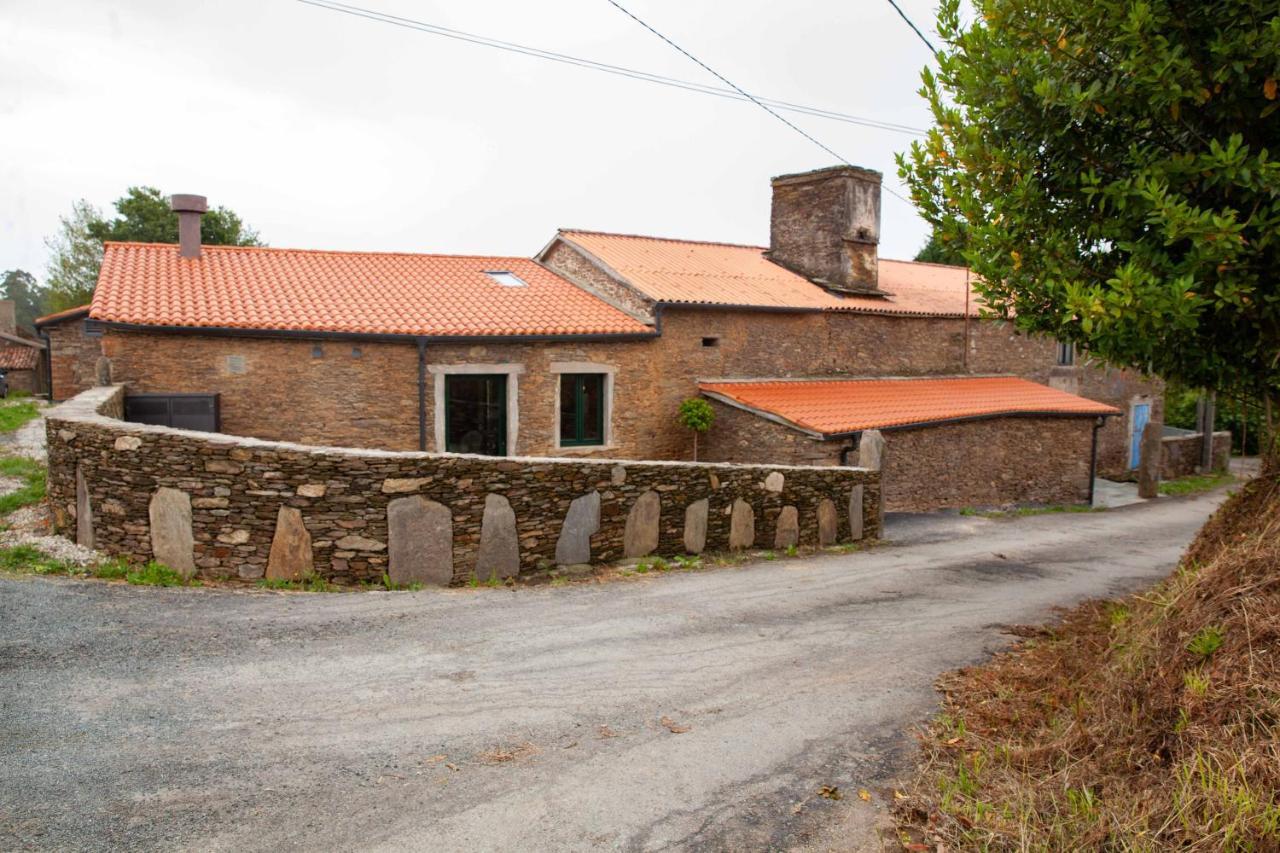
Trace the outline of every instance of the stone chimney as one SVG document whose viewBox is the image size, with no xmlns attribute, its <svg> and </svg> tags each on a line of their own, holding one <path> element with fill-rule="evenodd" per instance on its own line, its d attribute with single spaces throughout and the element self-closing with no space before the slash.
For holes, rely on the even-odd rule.
<svg viewBox="0 0 1280 853">
<path fill-rule="evenodd" d="M 880 226 L 882 173 L 853 166 L 838 166 L 772 178 L 773 189 L 769 259 L 838 294 L 878 294 L 878 245 Z"/>
<path fill-rule="evenodd" d="M 177 213 L 179 221 L 179 245 L 181 258 L 198 258 L 201 254 L 201 217 L 207 210 L 207 200 L 205 196 L 186 194 L 175 194 L 170 198 L 171 209 Z"/>
<path fill-rule="evenodd" d="M 9 334 L 17 334 L 16 307 L 14 300 L 5 299 L 0 301 L 0 331 Z"/>
</svg>

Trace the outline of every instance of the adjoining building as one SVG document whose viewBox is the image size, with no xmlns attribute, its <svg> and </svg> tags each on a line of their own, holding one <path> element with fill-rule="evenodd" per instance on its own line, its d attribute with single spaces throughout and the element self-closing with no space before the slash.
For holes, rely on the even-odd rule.
<svg viewBox="0 0 1280 853">
<path fill-rule="evenodd" d="M 906 411 L 922 411 L 916 429 L 890 428 L 885 491 L 890 509 L 1087 499 L 1094 449 L 1100 470 L 1125 470 L 1137 424 L 1159 416 L 1160 382 L 1076 357 L 1071 348 L 1018 334 L 1009 325 L 981 318 L 966 269 L 878 258 L 880 175 L 843 166 L 774 179 L 771 245 L 760 247 L 562 229 L 535 257 L 461 256 L 200 246 L 199 205 L 174 197 L 187 240 L 179 245 L 108 243 L 92 305 L 39 321 L 51 341 L 55 400 L 104 381 L 127 384 L 129 418 L 312 444 L 518 456 L 588 456 L 631 459 L 688 459 L 694 438 L 674 420 L 679 401 L 700 393 L 714 400 L 722 416 L 705 441 L 718 460 L 842 463 L 866 420 L 850 396 L 852 419 L 821 435 L 787 413 L 735 399 L 723 389 L 760 389 L 784 379 L 822 404 L 834 389 L 871 388 Z M 1051 407 L 987 412 L 981 421 L 938 416 L 990 400 L 982 376 L 1018 377 L 1017 395 Z M 919 491 L 891 483 L 895 465 L 904 479 L 929 474 L 944 485 Z"/>
</svg>

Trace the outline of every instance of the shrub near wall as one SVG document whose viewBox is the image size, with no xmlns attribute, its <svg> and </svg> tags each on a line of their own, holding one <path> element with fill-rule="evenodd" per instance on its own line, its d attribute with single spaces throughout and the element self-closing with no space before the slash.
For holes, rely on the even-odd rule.
<svg viewBox="0 0 1280 853">
<path fill-rule="evenodd" d="M 385 572 L 397 573 L 390 556 L 407 545 L 403 534 L 393 543 L 387 513 L 393 501 L 420 495 L 431 512 L 411 516 L 408 528 L 428 538 L 436 534 L 442 512 L 449 545 L 437 563 L 453 562 L 448 577 L 455 584 L 473 576 L 485 529 L 497 530 L 508 518 L 522 571 L 544 566 L 572 552 L 562 541 L 562 526 L 589 533 L 589 562 L 609 561 L 642 552 L 670 555 L 686 553 L 686 509 L 706 499 L 705 551 L 726 550 L 736 521 L 739 548 L 745 517 L 753 515 L 753 547 L 773 548 L 793 528 L 798 544 L 825 544 L 878 535 L 879 474 L 860 469 L 658 462 L 621 462 L 481 457 L 314 447 L 120 422 L 124 387 L 94 388 L 48 412 L 49 496 L 57 529 L 90 537 L 98 549 L 140 561 L 159 557 L 151 521 L 173 533 L 176 505 L 190 504 L 189 547 L 193 571 L 203 576 L 263 577 L 276 542 L 278 554 L 299 554 L 297 528 L 282 543 L 276 529 L 290 513 L 299 518 L 311 543 L 300 550 L 318 574 L 339 583 L 378 579 Z M 850 497 L 860 493 L 861 518 L 849 516 Z M 598 529 L 591 535 L 589 514 L 598 494 Z M 580 498 L 573 524 L 564 525 L 572 503 Z M 490 535 L 487 549 L 503 550 Z M 165 501 L 158 511 L 155 499 L 161 489 Z"/>
</svg>

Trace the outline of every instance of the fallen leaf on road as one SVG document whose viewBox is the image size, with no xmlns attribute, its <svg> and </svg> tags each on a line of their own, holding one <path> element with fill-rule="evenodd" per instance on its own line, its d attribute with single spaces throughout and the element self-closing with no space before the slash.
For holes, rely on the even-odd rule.
<svg viewBox="0 0 1280 853">
<path fill-rule="evenodd" d="M 904 800 L 908 798 L 907 795 L 903 794 L 902 792 L 895 789 L 893 795 L 895 800 Z"/>
<path fill-rule="evenodd" d="M 445 767 L 455 772 L 459 770 L 458 766 L 452 763 L 445 763 Z"/>
<path fill-rule="evenodd" d="M 607 725 L 601 725 L 599 728 L 599 733 L 601 738 L 612 738 L 620 736 Z"/>
<path fill-rule="evenodd" d="M 676 734 L 685 733 L 691 730 L 690 726 L 680 724 L 666 716 L 662 716 L 659 722 L 668 729 L 671 733 Z"/>
<path fill-rule="evenodd" d="M 424 759 L 424 763 L 431 764 L 435 764 L 445 760 L 448 756 L 444 754 L 437 754 Z"/>
<path fill-rule="evenodd" d="M 834 786 L 828 786 L 824 785 L 819 788 L 818 793 L 822 797 L 833 800 L 841 800 L 843 796 L 838 787 Z"/>
<path fill-rule="evenodd" d="M 872 798 L 871 794 L 866 788 L 858 790 L 858 795 L 861 800 L 869 802 Z"/>
<path fill-rule="evenodd" d="M 961 742 L 961 737 L 954 737 L 947 740 L 946 743 L 948 745 L 955 745 Z"/>
<path fill-rule="evenodd" d="M 488 764 L 498 764 L 507 763 L 532 756 L 539 751 L 538 747 L 530 742 L 525 742 L 509 747 L 494 747 L 480 754 L 481 761 Z"/>
</svg>

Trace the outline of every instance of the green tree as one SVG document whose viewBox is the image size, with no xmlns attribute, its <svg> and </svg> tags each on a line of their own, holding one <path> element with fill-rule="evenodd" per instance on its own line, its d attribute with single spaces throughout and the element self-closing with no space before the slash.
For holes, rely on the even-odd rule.
<svg viewBox="0 0 1280 853">
<path fill-rule="evenodd" d="M 935 230 L 925 244 L 917 253 L 914 260 L 918 262 L 923 262 L 964 266 L 966 261 L 958 245 L 946 243 Z"/>
<path fill-rule="evenodd" d="M 70 216 L 61 218 L 59 231 L 45 242 L 51 253 L 47 275 L 48 309 L 57 311 L 84 304 L 91 300 L 101 263 L 104 240 L 174 243 L 178 240 L 177 215 L 169 207 L 168 198 L 155 188 L 134 186 L 113 204 L 117 214 L 113 219 L 105 219 L 99 210 L 83 200 L 76 202 Z M 201 224 L 201 241 L 207 245 L 229 245 L 252 246 L 263 245 L 256 231 L 244 224 L 238 215 L 222 206 L 204 213 Z"/>
<path fill-rule="evenodd" d="M 678 420 L 681 425 L 693 431 L 694 441 L 693 460 L 697 462 L 698 454 L 698 436 L 710 429 L 715 419 L 715 411 L 706 400 L 699 397 L 685 399 L 679 406 L 678 415 Z"/>
<path fill-rule="evenodd" d="M 90 234 L 99 241 L 130 241 L 160 243 L 176 243 L 178 239 L 178 217 L 170 208 L 168 197 L 155 187 L 135 186 L 128 189 L 125 195 L 113 203 L 118 215 L 112 220 L 99 219 L 90 225 Z M 217 207 L 209 210 L 201 218 L 201 242 L 208 245 L 262 246 L 257 232 L 243 223 L 239 216 L 227 208 Z"/>
<path fill-rule="evenodd" d="M 989 310 L 1013 319 L 1020 328 L 1070 341 L 1109 361 L 1149 370 L 1184 384 L 1262 401 L 1272 413 L 1280 390 L 1280 164 L 1272 158 L 1280 138 L 1280 9 L 1273 0 L 1222 0 L 1214 4 L 1164 0 L 975 0 L 971 24 L 961 21 L 959 0 L 941 0 L 937 29 L 945 43 L 936 72 L 925 70 L 923 90 L 937 125 L 898 162 L 917 204 L 942 238 L 962 244 Z"/>
<path fill-rule="evenodd" d="M 90 234 L 90 227 L 101 218 L 99 211 L 83 199 L 74 203 L 71 215 L 60 218 L 60 227 L 57 233 L 45 241 L 50 254 L 46 275 L 47 307 L 49 311 L 59 311 L 85 304 L 91 300 L 102 258 L 102 243 Z"/>
<path fill-rule="evenodd" d="M 34 321 L 43 311 L 45 293 L 31 274 L 23 270 L 16 269 L 5 272 L 3 282 L 0 286 L 0 294 L 5 299 L 12 300 L 15 305 L 17 327 L 34 333 Z"/>
</svg>

